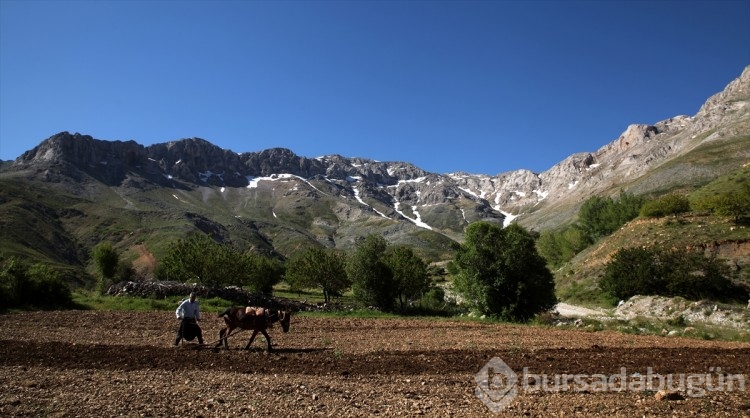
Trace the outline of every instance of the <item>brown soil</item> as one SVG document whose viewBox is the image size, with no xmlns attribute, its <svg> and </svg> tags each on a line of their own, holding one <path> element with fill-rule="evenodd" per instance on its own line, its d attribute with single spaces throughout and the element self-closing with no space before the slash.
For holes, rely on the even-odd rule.
<svg viewBox="0 0 750 418">
<path fill-rule="evenodd" d="M 126 416 L 182 416 L 233 417 L 254 415 L 293 416 L 384 416 L 407 415 L 446 416 L 659 416 L 663 415 L 750 416 L 750 344 L 470 322 L 417 319 L 366 319 L 294 317 L 289 334 L 274 327 L 270 332 L 276 351 L 266 355 L 264 338 L 258 337 L 251 350 L 242 350 L 250 334 L 246 332 L 230 338 L 230 350 L 205 349 L 191 343 L 175 349 L 171 345 L 177 325 L 170 312 L 145 313 L 68 311 L 0 315 L 0 416 L 66 416 L 103 417 Z M 616 375 L 625 367 L 628 375 L 652 373 L 663 376 L 685 374 L 710 375 L 715 387 L 721 375 L 743 381 L 746 387 L 705 392 L 702 396 L 691 396 L 684 390 L 677 399 L 656 399 L 654 390 L 636 388 L 621 391 L 601 390 L 591 386 L 582 391 L 571 388 L 557 391 L 533 390 L 538 381 L 522 378 L 525 366 L 532 374 L 553 376 L 565 374 Z M 519 376 L 518 395 L 497 415 L 475 396 L 476 375 L 494 357 L 501 359 Z M 220 319 L 208 315 L 202 323 L 206 342 L 217 342 Z"/>
</svg>

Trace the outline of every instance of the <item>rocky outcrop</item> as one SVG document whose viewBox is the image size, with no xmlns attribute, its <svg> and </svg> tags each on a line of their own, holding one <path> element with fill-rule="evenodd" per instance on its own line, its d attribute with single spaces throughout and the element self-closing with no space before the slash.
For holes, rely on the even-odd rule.
<svg viewBox="0 0 750 418">
<path fill-rule="evenodd" d="M 273 174 L 287 173 L 292 174 L 306 178 L 325 173 L 325 167 L 320 161 L 298 156 L 290 150 L 283 148 L 274 148 L 258 152 L 250 152 L 242 154 L 241 159 L 246 171 L 249 176 L 269 176 Z"/>
<path fill-rule="evenodd" d="M 148 160 L 158 165 L 160 172 L 156 174 L 167 178 L 175 178 L 198 185 L 204 185 L 234 187 L 243 187 L 247 185 L 247 180 L 243 174 L 244 168 L 242 162 L 237 154 L 216 146 L 205 140 L 198 138 L 191 138 L 183 140 L 149 146 L 146 150 Z"/>
<path fill-rule="evenodd" d="M 658 319 L 663 321 L 682 322 L 689 324 L 708 324 L 747 330 L 750 325 L 750 318 L 747 314 L 747 310 L 739 306 L 734 305 L 720 304 L 708 300 L 692 301 L 677 297 L 670 298 L 666 297 L 636 295 L 625 301 L 621 301 L 613 313 L 614 318 L 627 321 L 639 318 Z"/>
<path fill-rule="evenodd" d="M 143 146 L 138 144 L 134 141 L 106 141 L 96 140 L 90 136 L 77 133 L 62 132 L 49 138 L 33 149 L 25 153 L 15 161 L 14 167 L 22 169 L 37 169 L 37 174 L 47 181 L 59 181 L 61 176 L 65 176 L 77 171 L 81 171 L 92 174 L 101 181 L 110 186 L 119 184 L 126 177 L 126 173 L 145 161 L 146 152 Z"/>
<path fill-rule="evenodd" d="M 727 120 L 745 119 L 743 126 L 747 126 L 747 115 L 750 108 L 750 66 L 747 66 L 738 78 L 729 83 L 725 89 L 709 98 L 699 110 L 695 117 L 694 125 L 690 127 L 691 132 L 697 134 L 714 129 L 722 125 L 726 125 Z"/>
</svg>

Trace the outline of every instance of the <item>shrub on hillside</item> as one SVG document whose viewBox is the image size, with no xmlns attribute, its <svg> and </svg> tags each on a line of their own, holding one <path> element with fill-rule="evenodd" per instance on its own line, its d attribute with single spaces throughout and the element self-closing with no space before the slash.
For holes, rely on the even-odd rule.
<svg viewBox="0 0 750 418">
<path fill-rule="evenodd" d="M 574 256 L 601 238 L 611 234 L 633 219 L 637 217 L 644 200 L 644 198 L 621 192 L 617 200 L 610 197 L 595 196 L 587 200 L 580 208 L 577 222 L 560 230 L 543 232 L 537 240 L 537 250 L 549 265 L 556 268 L 571 260 Z"/>
<path fill-rule="evenodd" d="M 577 254 L 593 243 L 580 227 L 574 225 L 559 231 L 546 231 L 541 233 L 539 239 L 536 240 L 536 248 L 539 253 L 546 261 L 550 265 L 555 268 L 559 267 L 570 260 Z"/>
<path fill-rule="evenodd" d="M 690 211 L 690 205 L 689 201 L 686 197 L 674 194 L 670 194 L 645 203 L 640 210 L 640 215 L 644 217 L 662 217 L 672 215 L 672 216 Z"/>
<path fill-rule="evenodd" d="M 707 210 L 719 216 L 727 216 L 732 217 L 737 224 L 744 218 L 750 216 L 750 185 L 746 185 L 745 187 L 733 192 L 726 192 L 698 199 L 692 202 L 694 207 L 699 210 Z"/>
<path fill-rule="evenodd" d="M 583 231 L 586 240 L 592 243 L 602 237 L 609 235 L 618 229 L 627 222 L 637 217 L 644 202 L 643 197 L 636 196 L 623 192 L 621 192 L 617 200 L 610 197 L 605 197 L 595 196 L 587 200 L 581 207 L 578 214 L 578 227 Z"/>
<path fill-rule="evenodd" d="M 619 299 L 624 300 L 636 295 L 657 295 L 669 297 L 679 296 L 690 300 L 713 299 L 711 300 L 746 302 L 748 297 L 748 289 L 741 285 L 732 283 L 728 266 L 716 258 L 710 258 L 699 252 L 681 249 L 663 250 L 656 248 L 629 248 L 618 251 L 606 266 L 605 273 L 600 282 L 601 289 Z"/>
</svg>

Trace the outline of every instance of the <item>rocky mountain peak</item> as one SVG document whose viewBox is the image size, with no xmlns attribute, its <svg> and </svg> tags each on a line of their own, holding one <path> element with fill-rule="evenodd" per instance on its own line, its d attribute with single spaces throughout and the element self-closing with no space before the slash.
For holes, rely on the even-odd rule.
<svg viewBox="0 0 750 418">
<path fill-rule="evenodd" d="M 241 154 L 241 158 L 244 168 L 250 176 L 269 176 L 273 174 L 293 174 L 305 178 L 324 173 L 323 166 L 316 160 L 298 156 L 290 150 L 285 148 L 272 148 L 257 152 L 249 152 Z"/>
<path fill-rule="evenodd" d="M 196 184 L 206 184 L 216 186 L 242 187 L 248 183 L 241 173 L 243 169 L 242 161 L 236 153 L 221 148 L 201 138 L 189 138 L 165 143 L 152 145 L 146 148 L 146 161 L 141 162 L 145 165 L 158 165 L 160 175 L 179 179 Z"/>
<path fill-rule="evenodd" d="M 288 193 L 302 193 L 300 199 L 312 196 L 339 197 L 358 208 L 339 211 L 349 221 L 353 216 L 384 218 L 396 222 L 405 221 L 422 228 L 438 230 L 452 237 L 459 237 L 468 223 L 480 219 L 501 222 L 515 218 L 526 226 L 542 229 L 554 227 L 572 219 L 581 203 L 591 196 L 604 193 L 614 195 L 623 189 L 643 194 L 674 181 L 674 172 L 657 181 L 646 174 L 708 141 L 730 140 L 750 132 L 750 66 L 723 91 L 711 97 L 695 116 L 678 116 L 651 124 L 632 124 L 617 138 L 595 151 L 575 153 L 540 174 L 525 170 L 516 170 L 496 175 L 457 173 L 445 175 L 428 172 L 406 162 L 383 162 L 357 157 L 350 158 L 335 154 L 312 158 L 303 157 L 286 148 L 273 148 L 255 152 L 238 153 L 220 148 L 201 138 L 189 138 L 145 147 L 132 141 L 101 141 L 85 135 L 62 132 L 51 137 L 15 161 L 11 169 L 37 168 L 27 171 L 48 182 L 66 175 L 76 179 L 75 170 L 83 172 L 109 186 L 138 187 L 149 184 L 159 187 L 182 187 L 186 189 L 262 188 L 262 182 L 280 180 L 297 183 Z"/>
<path fill-rule="evenodd" d="M 119 159 L 123 155 L 137 156 L 142 151 L 143 147 L 134 141 L 99 141 L 90 136 L 77 133 L 71 134 L 66 131 L 52 136 L 33 149 L 23 154 L 19 159 L 20 163 L 29 163 L 46 161 L 51 162 L 67 162 L 80 165 L 107 164 Z"/>
<path fill-rule="evenodd" d="M 729 132 L 717 133 L 720 135 L 734 135 L 748 127 L 748 116 L 750 113 L 750 66 L 747 66 L 739 77 L 728 84 L 724 90 L 710 97 L 699 110 L 695 117 L 695 122 L 691 128 L 692 134 L 699 134 L 708 130 L 720 128 L 721 125 L 733 125 L 738 122 L 743 122 L 740 130 L 736 129 Z"/>
</svg>

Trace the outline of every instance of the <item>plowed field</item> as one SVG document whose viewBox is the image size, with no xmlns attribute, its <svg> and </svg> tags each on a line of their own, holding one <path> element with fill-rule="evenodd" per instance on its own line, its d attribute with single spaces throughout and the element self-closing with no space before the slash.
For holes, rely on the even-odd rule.
<svg viewBox="0 0 750 418">
<path fill-rule="evenodd" d="M 263 416 L 386 416 L 409 415 L 442 416 L 692 416 L 750 416 L 750 344 L 472 322 L 417 319 L 369 319 L 293 317 L 290 333 L 283 334 L 278 326 L 269 330 L 275 350 L 268 355 L 261 335 L 249 350 L 243 350 L 250 333 L 244 332 L 230 338 L 230 350 L 200 348 L 191 342 L 175 349 L 171 345 L 178 325 L 170 312 L 136 313 L 124 312 L 61 311 L 0 315 L 0 416 L 98 417 L 133 416 L 192 416 L 215 417 Z M 656 387 L 638 386 L 645 376 L 671 378 L 682 399 L 655 399 Z M 494 385 L 478 387 L 486 402 L 477 398 L 478 375 L 487 377 L 487 363 L 492 361 L 494 374 L 500 371 L 498 359 L 517 375 L 517 381 L 489 379 Z M 202 323 L 206 343 L 216 342 L 222 321 L 207 312 Z M 616 375 L 628 378 L 626 382 L 612 386 L 596 385 L 602 379 Z M 692 378 L 693 392 L 680 387 L 680 376 Z"/>
</svg>

